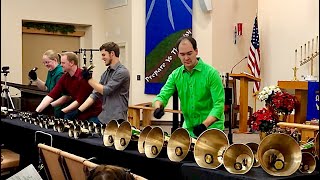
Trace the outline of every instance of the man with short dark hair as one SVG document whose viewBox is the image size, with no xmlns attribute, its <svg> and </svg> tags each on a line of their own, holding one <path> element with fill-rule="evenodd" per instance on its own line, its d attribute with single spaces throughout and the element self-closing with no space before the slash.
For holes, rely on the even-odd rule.
<svg viewBox="0 0 320 180">
<path fill-rule="evenodd" d="M 104 44 L 100 47 L 100 51 L 104 62 L 106 66 L 108 66 L 107 70 L 103 73 L 101 77 L 100 82 L 95 81 L 92 77 L 91 71 L 85 70 L 82 74 L 83 78 L 88 80 L 88 82 L 91 86 L 94 89 L 92 93 L 82 105 L 78 109 L 73 112 L 73 118 L 77 118 L 78 114 L 84 111 L 92 105 L 96 100 L 102 99 L 102 111 L 98 117 L 98 121 L 105 124 L 114 119 L 117 120 L 127 120 L 128 102 L 129 98 L 130 76 L 128 69 L 123 65 L 121 63 L 119 58 L 120 52 L 119 46 L 113 42 L 109 42 Z"/>
<path fill-rule="evenodd" d="M 197 58 L 198 52 L 196 40 L 190 36 L 186 37 L 181 37 L 177 42 L 178 55 L 183 65 L 174 70 L 169 76 L 165 84 L 162 88 L 160 92 L 154 100 L 153 105 L 156 108 L 154 112 L 154 117 L 160 119 L 164 114 L 164 108 L 167 104 L 169 99 L 177 89 L 180 102 L 182 113 L 183 111 L 184 121 L 183 128 L 186 128 L 192 137 L 198 137 L 203 132 L 209 128 L 216 128 L 222 130 L 224 129 L 224 101 L 225 103 L 224 88 L 219 73 L 215 68 L 203 62 L 202 58 Z"/>
</svg>

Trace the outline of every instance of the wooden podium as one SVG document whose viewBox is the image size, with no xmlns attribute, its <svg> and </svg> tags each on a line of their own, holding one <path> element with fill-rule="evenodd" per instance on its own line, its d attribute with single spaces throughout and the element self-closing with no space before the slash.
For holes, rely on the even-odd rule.
<svg viewBox="0 0 320 180">
<path fill-rule="evenodd" d="M 278 81 L 278 84 L 279 88 L 284 89 L 291 89 L 295 90 L 295 95 L 299 103 L 300 104 L 295 107 L 294 122 L 294 123 L 298 123 L 300 124 L 305 123 L 307 114 L 308 93 L 308 81 Z"/>
<path fill-rule="evenodd" d="M 262 79 L 243 73 L 239 73 L 241 74 L 230 74 L 230 78 L 231 77 L 235 79 L 240 80 L 240 107 L 239 114 L 240 112 L 239 129 L 239 133 L 243 133 L 247 132 L 248 110 L 248 82 L 251 81 L 256 82 L 260 82 L 261 80 Z M 236 96 L 235 98 L 237 98 Z"/>
</svg>

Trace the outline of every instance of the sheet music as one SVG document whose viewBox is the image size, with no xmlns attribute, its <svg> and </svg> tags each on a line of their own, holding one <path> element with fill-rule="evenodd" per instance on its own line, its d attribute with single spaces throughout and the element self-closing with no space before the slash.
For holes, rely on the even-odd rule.
<svg viewBox="0 0 320 180">
<path fill-rule="evenodd" d="M 39 174 L 32 164 L 30 164 L 30 165 L 20 171 L 14 175 L 7 179 L 8 180 L 42 180 L 41 176 Z"/>
</svg>

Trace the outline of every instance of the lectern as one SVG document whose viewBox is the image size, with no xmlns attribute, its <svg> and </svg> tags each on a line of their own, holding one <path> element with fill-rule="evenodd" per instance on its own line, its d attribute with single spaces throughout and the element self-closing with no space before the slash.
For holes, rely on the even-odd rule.
<svg viewBox="0 0 320 180">
<path fill-rule="evenodd" d="M 243 133 L 247 132 L 247 127 L 248 115 L 247 117 L 248 109 L 248 85 L 249 81 L 258 82 L 262 81 L 261 80 L 261 79 L 245 73 L 242 73 L 238 74 L 230 74 L 230 78 L 231 77 L 235 79 L 240 80 L 240 109 L 239 114 L 240 112 L 239 129 L 239 133 Z"/>
</svg>

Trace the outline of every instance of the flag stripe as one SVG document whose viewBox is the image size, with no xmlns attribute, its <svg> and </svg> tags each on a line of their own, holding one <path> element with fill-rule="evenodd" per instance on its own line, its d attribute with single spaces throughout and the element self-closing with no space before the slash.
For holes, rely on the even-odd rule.
<svg viewBox="0 0 320 180">
<path fill-rule="evenodd" d="M 248 66 L 251 73 L 254 77 L 260 78 L 260 51 L 259 47 L 260 47 L 259 41 L 258 24 L 257 17 L 255 17 L 255 19 L 252 33 L 250 49 L 249 48 L 248 62 Z M 260 90 L 260 82 L 255 82 L 254 84 L 253 91 L 254 93 Z"/>
</svg>

